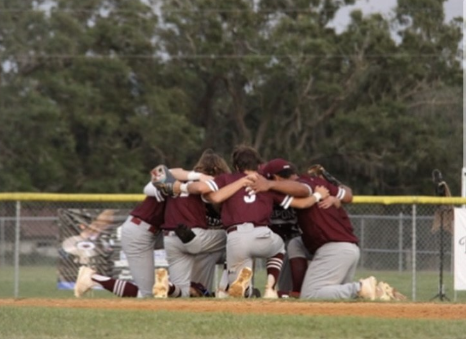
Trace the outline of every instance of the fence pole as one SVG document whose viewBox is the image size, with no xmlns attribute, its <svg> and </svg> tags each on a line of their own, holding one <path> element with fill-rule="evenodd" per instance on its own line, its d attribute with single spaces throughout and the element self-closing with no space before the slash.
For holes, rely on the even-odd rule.
<svg viewBox="0 0 466 339">
<path fill-rule="evenodd" d="M 1 218 L 0 229 L 0 266 L 4 267 L 5 265 L 5 253 L 6 249 L 5 248 L 5 219 L 3 218 Z"/>
<path fill-rule="evenodd" d="M 365 220 L 362 216 L 361 218 L 360 227 L 361 227 L 360 236 L 360 241 L 361 255 L 361 259 L 360 261 L 362 269 L 365 269 L 365 256 L 364 247 L 364 243 L 365 233 L 364 235 L 365 229 Z"/>
<path fill-rule="evenodd" d="M 398 248 L 399 252 L 398 260 L 399 262 L 398 267 L 399 273 L 401 273 L 403 269 L 403 214 L 401 211 L 399 215 L 400 216 L 399 221 L 399 244 Z"/>
<path fill-rule="evenodd" d="M 14 261 L 14 298 L 18 298 L 19 292 L 19 263 L 20 241 L 20 217 L 21 205 L 20 201 L 16 201 L 16 206 L 15 229 L 15 238 Z"/>
<path fill-rule="evenodd" d="M 416 245 L 417 240 L 416 231 L 416 206 L 414 203 L 412 206 L 412 300 L 415 301 L 416 299 L 416 254 L 417 250 Z"/>
<path fill-rule="evenodd" d="M 455 238 L 453 235 L 451 238 L 451 265 L 450 269 L 452 276 L 454 296 L 453 301 L 456 302 L 457 302 L 457 291 L 454 287 L 455 271 L 454 265 L 455 255 Z"/>
</svg>

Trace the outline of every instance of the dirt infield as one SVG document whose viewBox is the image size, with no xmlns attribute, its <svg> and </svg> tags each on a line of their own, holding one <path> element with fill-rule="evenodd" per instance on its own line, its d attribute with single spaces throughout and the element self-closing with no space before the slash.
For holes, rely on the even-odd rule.
<svg viewBox="0 0 466 339">
<path fill-rule="evenodd" d="M 115 299 L 99 299 L 95 298 L 75 299 L 0 299 L 0 307 L 7 306 L 29 307 L 33 306 L 42 307 L 102 309 L 114 309 L 158 311 L 210 312 L 229 312 L 239 314 L 243 313 L 301 315 L 326 315 L 389 318 L 424 319 L 448 319 L 455 320 L 466 319 L 466 304 L 436 303 L 396 303 L 366 302 L 310 302 L 290 300 L 260 300 L 204 299 L 171 299 L 167 300 Z"/>
</svg>

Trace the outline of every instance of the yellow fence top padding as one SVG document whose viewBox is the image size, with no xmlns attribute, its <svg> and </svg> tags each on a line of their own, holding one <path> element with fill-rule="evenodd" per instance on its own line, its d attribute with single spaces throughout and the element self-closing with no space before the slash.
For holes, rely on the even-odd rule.
<svg viewBox="0 0 466 339">
<path fill-rule="evenodd" d="M 137 202 L 141 201 L 145 198 L 145 194 L 72 194 L 38 193 L 0 193 L 0 201 L 66 201 L 89 202 Z"/>
<path fill-rule="evenodd" d="M 428 196 L 353 196 L 353 203 L 381 204 L 387 205 L 392 204 L 446 204 L 450 205 L 462 204 L 466 204 L 466 198 L 458 197 L 450 197 Z"/>
<path fill-rule="evenodd" d="M 89 202 L 140 202 L 145 198 L 145 194 L 87 194 L 31 193 L 16 193 L 0 193 L 0 201 L 66 201 Z M 353 203 L 360 204 L 381 204 L 385 205 L 394 204 L 437 204 L 460 205 L 466 205 L 466 198 L 458 197 L 419 196 L 354 196 Z"/>
</svg>

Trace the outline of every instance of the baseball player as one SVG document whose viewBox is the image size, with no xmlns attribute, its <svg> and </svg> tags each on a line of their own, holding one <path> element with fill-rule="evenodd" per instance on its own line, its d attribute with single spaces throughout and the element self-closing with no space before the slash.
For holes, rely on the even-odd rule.
<svg viewBox="0 0 466 339">
<path fill-rule="evenodd" d="M 130 214 L 121 227 L 121 238 L 122 248 L 126 256 L 129 268 L 135 284 L 128 281 L 112 278 L 98 274 L 95 270 L 87 266 L 81 266 L 78 275 L 74 290 L 76 297 L 80 297 L 86 292 L 94 286 L 99 284 L 106 289 L 121 297 L 152 297 L 152 287 L 154 283 L 154 249 L 158 249 L 163 248 L 163 238 L 159 226 L 163 224 L 164 218 L 165 199 L 157 189 L 149 182 L 144 189 L 146 197 L 143 201 L 132 210 Z"/>
<path fill-rule="evenodd" d="M 284 267 L 280 276 L 279 285 L 280 288 L 279 295 L 295 297 L 299 297 L 303 278 L 307 268 L 307 262 L 313 257 L 305 249 L 294 246 L 294 242 L 301 240 L 301 233 L 297 221 L 296 213 L 292 207 L 287 209 L 275 209 L 272 218 L 272 226 L 275 222 L 278 225 L 270 227 L 284 238 L 287 251 L 284 263 Z M 269 179 L 282 180 L 287 179 L 298 180 L 299 177 L 294 166 L 282 159 L 274 159 L 262 167 L 262 174 Z M 328 205 L 335 204 L 340 207 L 340 200 L 335 197 L 330 196 L 319 202 L 320 206 L 328 207 Z M 346 202 L 350 202 L 352 199 L 351 191 L 348 187 L 348 194 L 343 189 L 340 193 L 340 197 Z M 285 271 L 285 263 L 287 267 Z"/>
<path fill-rule="evenodd" d="M 302 244 L 313 257 L 306 271 L 301 289 L 300 298 L 305 299 L 347 299 L 360 298 L 372 300 L 378 299 L 385 300 L 380 296 L 385 293 L 381 291 L 382 287 L 378 288 L 376 279 L 372 276 L 357 282 L 353 281 L 360 254 L 357 238 L 354 234 L 349 217 L 343 208 L 335 206 L 334 197 L 320 205 L 311 203 L 305 199 L 296 199 L 290 202 L 290 206 L 296 208 L 298 223 L 302 231 Z M 306 184 L 316 191 L 318 187 L 325 187 L 331 195 L 345 201 L 350 200 L 351 192 L 342 187 L 337 187 L 321 177 L 300 176 L 299 181 Z M 292 165 L 283 159 L 274 159 L 265 166 L 264 171 L 268 177 L 272 177 L 276 180 L 281 180 L 279 173 Z M 290 247 L 299 245 L 300 241 L 294 241 L 289 247 L 290 252 L 295 251 Z M 257 185 L 253 186 L 255 191 L 261 191 L 259 181 L 257 181 Z M 317 200 L 321 200 L 320 193 L 317 193 Z"/>
<path fill-rule="evenodd" d="M 165 197 L 149 182 L 144 188 L 145 199 L 132 210 L 130 214 L 121 227 L 121 236 L 122 248 L 126 256 L 128 264 L 134 283 L 125 280 L 115 279 L 99 274 L 93 269 L 87 266 L 81 266 L 79 270 L 78 276 L 75 284 L 74 291 L 76 297 L 81 297 L 94 286 L 98 285 L 120 297 L 153 297 L 152 289 L 155 282 L 154 277 L 154 250 L 163 248 L 163 234 L 161 231 L 161 226 L 164 222 L 165 206 Z M 201 179 L 212 178 L 197 172 L 191 172 L 180 169 L 173 169 L 172 172 L 179 180 L 187 180 L 189 176 Z"/>
<path fill-rule="evenodd" d="M 174 196 L 168 196 L 165 213 L 165 221 L 163 226 L 165 249 L 169 266 L 168 271 L 161 269 L 157 271 L 155 284 L 153 290 L 154 296 L 159 298 L 172 297 L 188 297 L 190 293 L 190 281 L 200 282 L 203 286 L 211 286 L 215 270 L 215 266 L 224 255 L 226 240 L 226 234 L 223 228 L 213 228 L 207 223 L 205 202 L 199 194 L 190 194 L 186 191 Z M 218 175 L 230 171 L 222 157 L 207 149 L 201 157 L 195 168 L 211 175 Z"/>
<path fill-rule="evenodd" d="M 255 258 L 267 258 L 267 282 L 263 298 L 278 298 L 275 287 L 282 265 L 285 252 L 284 243 L 282 239 L 268 227 L 274 203 L 287 207 L 291 197 L 284 194 L 273 192 L 267 192 L 256 194 L 249 192 L 244 185 L 230 186 L 244 178 L 244 184 L 249 186 L 249 180 L 257 175 L 257 171 L 262 161 L 256 150 L 250 147 L 241 145 L 236 147 L 232 154 L 232 163 L 237 173 L 220 175 L 213 180 L 200 183 L 194 183 L 182 186 L 181 190 L 185 192 L 205 194 L 207 199 L 222 204 L 221 215 L 223 223 L 227 233 L 227 247 L 226 251 L 229 282 L 228 294 L 232 297 L 239 297 L 250 296 L 252 292 L 251 280 L 253 273 L 253 262 Z M 289 182 L 282 187 L 285 192 L 303 196 L 307 196 L 309 191 L 308 187 L 296 182 Z M 226 191 L 221 191 L 229 187 L 232 189 Z"/>
</svg>

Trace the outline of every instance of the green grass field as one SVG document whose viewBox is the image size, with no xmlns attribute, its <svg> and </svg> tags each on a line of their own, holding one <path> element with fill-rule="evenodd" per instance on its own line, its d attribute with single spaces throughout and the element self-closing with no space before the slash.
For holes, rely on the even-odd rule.
<svg viewBox="0 0 466 339">
<path fill-rule="evenodd" d="M 5 306 L 0 309 L 0 334 L 2 339 L 59 339 L 104 338 L 144 339 L 165 338 L 169 339 L 223 338 L 272 339 L 313 338 L 338 339 L 342 338 L 361 339 L 383 339 L 387 338 L 406 339 L 465 339 L 465 320 L 431 320 L 384 319 L 373 317 L 284 315 L 262 314 L 238 314 L 226 312 L 183 312 L 175 311 L 119 310 L 63 308 L 29 307 Z"/>
<path fill-rule="evenodd" d="M 52 266 L 23 266 L 20 268 L 19 281 L 18 297 L 23 298 L 37 297 L 66 298 L 73 296 L 72 291 L 68 290 L 57 290 L 57 275 L 56 268 Z M 356 275 L 356 279 L 373 275 L 379 280 L 385 281 L 395 287 L 412 300 L 412 279 L 411 272 L 407 272 L 400 274 L 399 272 L 383 271 L 372 272 L 366 271 L 358 271 Z M 416 282 L 415 301 L 429 301 L 437 295 L 438 291 L 439 276 L 437 272 L 419 272 L 416 276 Z M 12 267 L 0 267 L 0 298 L 10 298 L 14 297 L 14 272 Z M 453 278 L 451 274 L 444 274 L 445 295 L 453 302 L 453 301 L 466 303 L 466 291 L 459 291 L 455 292 L 453 289 Z M 260 271 L 255 274 L 255 285 L 260 288 L 265 285 L 265 273 Z M 107 291 L 100 291 L 98 290 L 93 293 L 100 298 L 117 298 Z"/>
<path fill-rule="evenodd" d="M 190 338 L 253 338 L 263 339 L 313 338 L 338 339 L 342 338 L 363 339 L 382 339 L 386 338 L 407 339 L 466 339 L 466 326 L 464 320 L 422 320 L 390 319 L 336 316 L 277 315 L 267 314 L 235 314 L 226 312 L 208 313 L 158 311 L 53 308 L 37 306 L 30 307 L 9 305 L 0 307 L 0 339 L 53 339 L 102 338 L 148 339 L 161 338 L 185 339 Z M 21 267 L 19 291 L 19 298 L 73 298 L 71 290 L 56 290 L 56 270 L 52 267 Z M 416 294 L 418 301 L 428 301 L 437 294 L 438 274 L 432 272 L 417 274 L 418 285 Z M 391 272 L 370 272 L 381 280 L 386 280 L 410 296 L 411 286 L 411 275 Z M 13 298 L 13 269 L 1 267 L 0 272 L 0 298 Z M 106 291 L 94 291 L 90 298 L 117 298 Z M 458 292 L 457 302 L 466 302 L 466 292 Z M 258 272 L 256 279 L 257 286 L 263 286 L 262 272 Z M 445 286 L 451 286 L 451 276 L 445 276 Z M 369 272 L 358 272 L 357 278 L 367 276 Z M 448 297 L 453 300 L 452 290 L 446 290 Z"/>
</svg>

